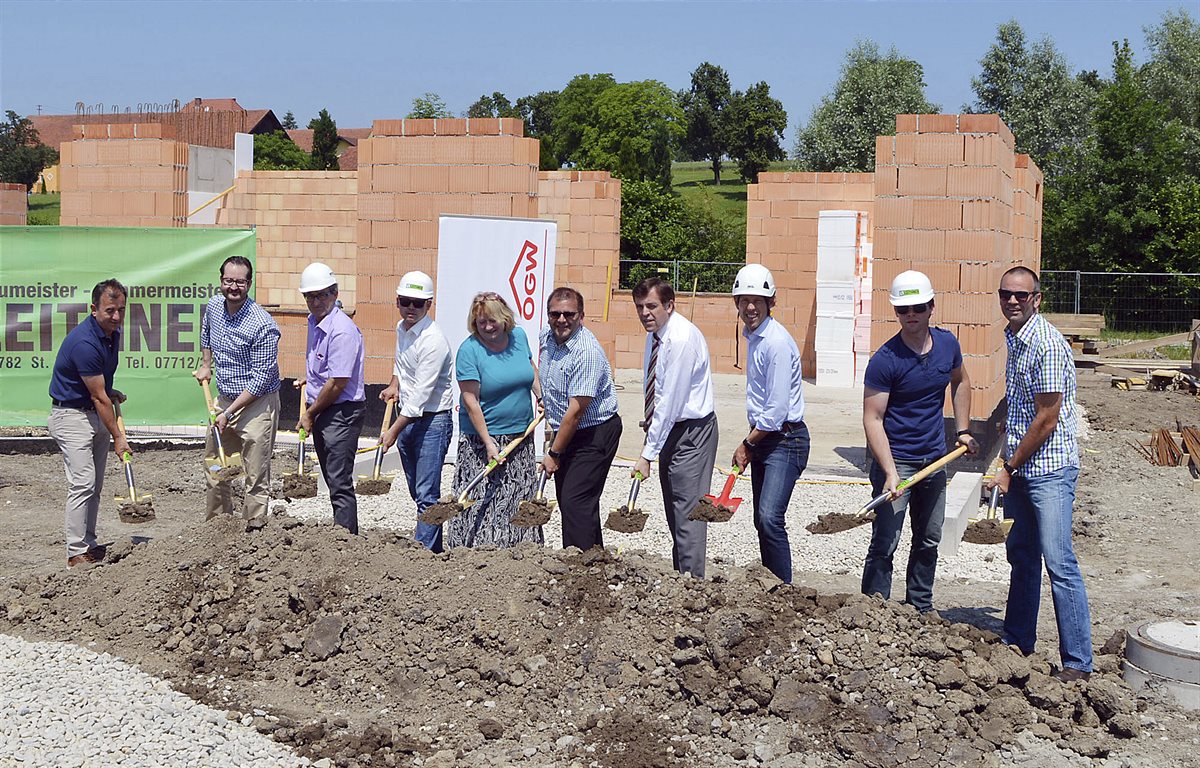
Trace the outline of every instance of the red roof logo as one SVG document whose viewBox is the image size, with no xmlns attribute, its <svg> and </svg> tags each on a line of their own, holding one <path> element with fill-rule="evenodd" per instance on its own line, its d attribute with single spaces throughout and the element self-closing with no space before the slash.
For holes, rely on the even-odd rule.
<svg viewBox="0 0 1200 768">
<path fill-rule="evenodd" d="M 509 282 L 515 306 L 523 319 L 528 320 L 533 319 L 536 309 L 534 298 L 538 285 L 538 262 L 536 258 L 539 249 L 533 242 L 526 240 L 522 246 L 510 274 Z"/>
</svg>

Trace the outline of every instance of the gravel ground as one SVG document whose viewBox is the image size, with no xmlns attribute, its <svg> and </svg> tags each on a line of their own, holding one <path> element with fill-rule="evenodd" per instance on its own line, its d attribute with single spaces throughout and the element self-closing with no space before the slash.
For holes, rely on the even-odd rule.
<svg viewBox="0 0 1200 768">
<path fill-rule="evenodd" d="M 128 768 L 168 766 L 306 766 L 312 764 L 245 724 L 229 720 L 224 713 L 201 705 L 159 680 L 108 654 L 93 652 L 74 644 L 57 642 L 28 642 L 0 633 L 0 713 L 0 766 L 121 766 Z"/>
<path fill-rule="evenodd" d="M 858 482 L 801 480 L 793 494 L 788 513 L 788 526 L 795 574 L 808 571 L 841 575 L 860 572 L 870 537 L 870 524 L 833 535 L 812 535 L 804 528 L 821 514 L 836 511 L 853 512 L 870 499 L 870 487 Z M 752 519 L 750 480 L 739 480 L 732 494 L 744 498 L 740 509 L 728 523 L 709 524 L 708 560 L 743 565 L 759 562 L 758 542 Z M 1008 567 L 1002 546 L 963 543 L 954 557 L 939 557 L 937 577 L 939 581 L 1007 582 Z M 641 533 L 625 534 L 605 530 L 605 545 L 654 553 L 669 559 L 671 542 L 663 511 L 661 490 L 656 475 L 642 484 L 637 505 L 651 515 Z M 358 496 L 360 526 L 386 528 L 410 533 L 414 529 L 416 510 L 401 474 L 387 496 Z M 609 510 L 626 502 L 630 485 L 629 466 L 612 466 L 601 505 L 603 518 Z M 272 507 L 298 517 L 327 519 L 332 516 L 327 492 L 314 498 L 275 503 Z M 906 524 L 896 556 L 894 597 L 903 597 L 903 574 L 911 537 Z M 544 528 L 547 546 L 561 547 L 561 518 L 556 514 Z M 442 492 L 447 493 L 452 486 L 453 466 L 448 464 L 443 471 Z M 713 489 L 719 491 L 724 477 L 714 474 Z M 547 497 L 553 497 L 553 483 L 547 483 Z"/>
</svg>

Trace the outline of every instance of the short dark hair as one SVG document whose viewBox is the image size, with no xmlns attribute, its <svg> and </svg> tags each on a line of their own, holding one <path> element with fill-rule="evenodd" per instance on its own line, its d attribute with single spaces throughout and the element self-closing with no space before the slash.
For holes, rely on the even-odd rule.
<svg viewBox="0 0 1200 768">
<path fill-rule="evenodd" d="M 632 296 L 635 302 L 645 299 L 652 290 L 655 290 L 660 300 L 663 304 L 675 301 L 675 293 L 671 283 L 657 276 L 652 276 L 644 279 L 635 286 L 632 291 Z"/>
<path fill-rule="evenodd" d="M 574 300 L 580 313 L 584 311 L 584 300 L 582 294 L 574 288 L 562 286 L 554 289 L 550 294 L 547 300 L 547 312 L 552 303 L 570 298 Z"/>
<path fill-rule="evenodd" d="M 126 287 L 115 278 L 110 278 L 96 284 L 92 290 L 91 303 L 94 306 L 98 306 L 101 298 L 105 293 L 110 292 L 121 295 L 128 298 L 128 292 Z"/>
<path fill-rule="evenodd" d="M 1030 268 L 1023 266 L 1016 266 L 1008 270 L 1003 274 L 1002 279 L 1012 274 L 1023 274 L 1028 276 L 1032 279 L 1035 294 L 1041 292 L 1039 275 Z"/>
<path fill-rule="evenodd" d="M 239 266 L 244 266 L 248 271 L 247 278 L 248 282 L 253 280 L 253 266 L 250 260 L 243 256 L 235 256 L 227 257 L 222 263 L 219 272 L 220 277 L 224 278 L 224 270 L 226 266 L 231 264 Z"/>
</svg>

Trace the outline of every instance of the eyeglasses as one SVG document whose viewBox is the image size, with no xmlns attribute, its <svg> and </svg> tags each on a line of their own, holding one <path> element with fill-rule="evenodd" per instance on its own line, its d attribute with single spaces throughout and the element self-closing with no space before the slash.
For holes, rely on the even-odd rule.
<svg viewBox="0 0 1200 768">
<path fill-rule="evenodd" d="M 557 319 L 561 318 L 570 321 L 574 320 L 580 312 L 576 311 L 548 311 L 548 314 L 551 319 Z"/>
<path fill-rule="evenodd" d="M 1023 302 L 1027 300 L 1033 295 L 1037 295 L 1041 291 L 1014 291 L 1002 289 L 998 289 L 998 294 L 1001 301 L 1007 301 L 1015 297 L 1019 302 Z"/>
<path fill-rule="evenodd" d="M 249 281 L 244 279 L 239 279 L 227 278 L 221 277 L 221 284 L 227 286 L 247 287 L 249 285 Z"/>
<path fill-rule="evenodd" d="M 407 308 L 420 307 L 425 305 L 428 300 L 424 299 L 397 297 L 396 302 L 399 307 Z"/>
<path fill-rule="evenodd" d="M 331 288 L 303 294 L 306 301 L 320 300 L 335 295 L 337 289 Z"/>
<path fill-rule="evenodd" d="M 473 299 L 473 303 L 479 303 L 490 300 L 502 301 L 502 299 L 498 293 L 489 291 L 487 292 L 483 292 L 477 293 Z"/>
<path fill-rule="evenodd" d="M 929 304 L 927 302 L 913 305 L 901 306 L 894 307 L 896 314 L 902 315 L 909 314 L 919 314 L 923 313 L 929 308 Z"/>
</svg>

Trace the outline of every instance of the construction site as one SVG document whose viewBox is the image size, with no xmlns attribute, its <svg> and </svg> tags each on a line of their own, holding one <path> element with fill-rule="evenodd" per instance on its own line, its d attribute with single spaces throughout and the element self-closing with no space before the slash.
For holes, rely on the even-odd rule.
<svg viewBox="0 0 1200 768">
<path fill-rule="evenodd" d="M 104 713 L 48 718 L 36 673 L 11 686 L 0 765 L 47 765 L 66 754 L 78 765 L 569 766 L 612 768 L 695 766 L 1200 766 L 1200 576 L 1192 527 L 1200 501 L 1198 369 L 1161 361 L 1141 366 L 1119 350 L 1089 346 L 1088 315 L 1059 318 L 1078 356 L 1081 468 L 1074 510 L 1074 540 L 1088 592 L 1097 667 L 1089 680 L 1062 684 L 1049 588 L 1044 585 L 1036 653 L 1023 655 L 998 641 L 1009 579 L 1004 544 L 962 541 L 966 525 L 987 512 L 982 483 L 991 471 L 1004 411 L 1005 325 L 995 294 L 1001 275 L 1014 265 L 1040 270 L 1042 175 L 996 115 L 897 115 L 895 136 L 879 136 L 875 173 L 764 173 L 748 189 L 746 260 L 770 267 L 779 284 L 775 316 L 801 347 L 812 454 L 786 514 L 796 575 L 786 586 L 760 565 L 746 479 L 735 488 L 746 504 L 728 521 L 709 525 L 708 576 L 696 580 L 673 572 L 658 480 L 647 480 L 639 504 L 649 516 L 642 533 L 605 532 L 605 549 L 561 550 L 556 519 L 546 524 L 546 547 L 455 549 L 435 556 L 412 540 L 416 511 L 401 476 L 388 493 L 362 499 L 360 536 L 333 525 L 326 490 L 309 499 L 287 498 L 280 481 L 296 467 L 296 435 L 279 433 L 267 527 L 248 533 L 238 519 L 204 521 L 205 473 L 200 424 L 129 422 L 140 490 L 153 494 L 154 520 L 121 519 L 115 500 L 101 511 L 102 564 L 63 568 L 63 459 L 36 421 L 0 428 L 0 655 L 56 656 L 67 643 L 87 651 L 55 711 L 118 691 Z M 341 299 L 366 339 L 368 383 L 385 384 L 392 369 L 396 277 L 411 269 L 454 280 L 454 269 L 439 261 L 440 216 L 537 218 L 557 225 L 553 284 L 575 286 L 588 302 L 586 325 L 598 338 L 616 374 L 624 423 L 639 420 L 644 331 L 619 280 L 621 182 L 602 171 L 538 171 L 539 148 L 517 119 L 378 120 L 356 146 L 356 171 L 238 171 L 228 186 L 197 195 L 195 150 L 166 122 L 84 123 L 60 148 L 63 227 L 254 228 L 256 297 L 281 328 L 280 367 L 286 377 L 304 370 L 306 313 L 295 287 L 303 266 L 321 260 L 342 276 Z M 938 291 L 934 324 L 956 333 L 971 380 L 972 429 L 985 445 L 985 456 L 953 464 L 933 614 L 858 593 L 870 525 L 825 535 L 809 532 L 822 514 L 854 511 L 870 500 L 861 409 L 865 360 L 898 329 L 886 292 L 894 276 L 911 268 L 927 273 Z M 678 288 L 678 307 L 704 332 L 715 376 L 721 466 L 745 435 L 745 349 L 730 296 Z M 113 668 L 115 657 L 203 707 L 203 727 L 177 726 L 190 703 L 152 704 Z M 627 428 L 604 494 L 606 510 L 624 502 L 641 431 Z M 105 496 L 124 495 L 127 479 L 120 461 L 109 457 Z M 188 370 L 162 373 L 158 387 L 197 389 Z M 362 435 L 378 433 L 383 411 L 376 401 Z M 81 745 L 58 753 L 47 744 L 74 739 Z M 203 199 L 211 221 L 191 219 Z M 294 424 L 294 402 L 279 423 Z"/>
</svg>

